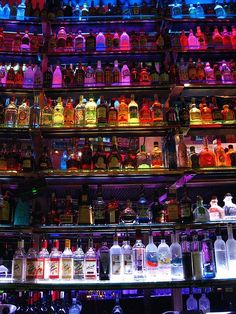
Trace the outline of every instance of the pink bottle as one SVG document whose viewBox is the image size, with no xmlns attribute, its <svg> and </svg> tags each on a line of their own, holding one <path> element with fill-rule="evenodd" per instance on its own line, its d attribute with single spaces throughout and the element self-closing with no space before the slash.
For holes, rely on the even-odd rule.
<svg viewBox="0 0 236 314">
<path fill-rule="evenodd" d="M 223 39 L 219 32 L 218 27 L 217 29 L 217 25 L 214 30 L 212 38 L 214 46 L 216 47 L 214 48 L 222 48 L 223 44 Z"/>
<path fill-rule="evenodd" d="M 230 34 L 227 30 L 226 26 L 224 26 L 223 29 L 222 33 L 223 43 L 224 48 L 229 49 L 233 48 L 232 47 L 231 38 Z"/>
<path fill-rule="evenodd" d="M 188 41 L 189 49 L 195 50 L 199 49 L 199 44 L 198 40 L 196 36 L 195 37 L 191 28 L 189 32 Z"/>
<path fill-rule="evenodd" d="M 197 31 L 195 35 L 198 40 L 199 45 L 199 49 L 204 50 L 206 50 L 207 46 L 206 39 L 204 34 L 201 30 L 200 26 L 197 26 Z"/>
<path fill-rule="evenodd" d="M 129 35 L 125 32 L 127 31 L 123 31 L 122 35 L 120 37 L 120 50 L 122 50 L 129 51 L 130 49 L 130 40 Z"/>
</svg>

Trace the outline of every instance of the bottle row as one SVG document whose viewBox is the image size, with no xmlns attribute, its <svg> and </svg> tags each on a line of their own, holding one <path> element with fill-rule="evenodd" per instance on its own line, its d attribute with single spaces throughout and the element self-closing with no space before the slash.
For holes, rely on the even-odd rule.
<svg viewBox="0 0 236 314">
<path fill-rule="evenodd" d="M 134 63 L 124 62 L 119 64 L 118 60 L 115 60 L 113 64 L 111 63 L 102 64 L 101 60 L 97 60 L 97 65 L 83 64 L 74 65 L 70 64 L 62 65 L 58 64 L 54 66 L 48 64 L 43 70 L 40 65 L 24 64 L 23 65 L 11 63 L 10 64 L 0 63 L 0 70 L 1 74 L 0 81 L 0 86 L 8 88 L 43 88 L 65 88 L 115 86 L 132 86 L 155 85 L 161 85 L 191 83 L 226 84 L 232 84 L 236 82 L 236 65 L 235 60 L 216 62 L 212 65 L 208 62 L 203 62 L 199 58 L 196 63 L 191 57 L 187 63 L 182 57 L 180 61 L 175 64 L 152 62 L 142 63 Z"/>
<path fill-rule="evenodd" d="M 43 240 L 41 250 L 37 251 L 37 244 L 34 240 L 26 255 L 24 247 L 24 240 L 18 241 L 18 247 L 13 257 L 12 266 L 12 279 L 17 281 L 44 280 L 70 280 L 74 279 L 83 280 L 102 280 L 123 281 L 138 280 L 136 281 L 178 280 L 187 279 L 185 280 L 208 278 L 220 278 L 235 277 L 236 249 L 236 241 L 233 236 L 232 226 L 228 224 L 228 238 L 226 242 L 222 239 L 222 236 L 217 235 L 215 240 L 209 238 L 208 232 L 205 232 L 204 236 L 183 234 L 179 244 L 178 237 L 174 233 L 172 236 L 172 244 L 169 246 L 163 237 L 158 245 L 154 244 L 152 231 L 150 232 L 148 244 L 144 246 L 140 232 L 136 232 L 136 241 L 132 247 L 127 236 L 123 241 L 123 245 L 120 247 L 118 238 L 115 234 L 113 245 L 109 248 L 107 243 L 107 239 L 103 238 L 99 246 L 95 248 L 90 238 L 85 254 L 80 241 L 78 241 L 77 248 L 71 249 L 71 241 L 66 239 L 64 245 L 64 250 L 61 252 L 59 248 L 59 240 L 54 240 L 50 255 L 47 248 L 48 245 L 47 240 Z"/>
</svg>

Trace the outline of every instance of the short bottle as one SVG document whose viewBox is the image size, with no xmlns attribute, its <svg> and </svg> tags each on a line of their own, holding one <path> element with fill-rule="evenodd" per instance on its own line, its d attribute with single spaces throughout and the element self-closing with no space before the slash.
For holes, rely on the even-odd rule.
<svg viewBox="0 0 236 314">
<path fill-rule="evenodd" d="M 206 207 L 204 206 L 202 197 L 201 196 L 197 196 L 197 199 L 196 206 L 193 211 L 194 222 L 208 222 L 210 220 L 210 216 L 208 211 Z"/>
</svg>

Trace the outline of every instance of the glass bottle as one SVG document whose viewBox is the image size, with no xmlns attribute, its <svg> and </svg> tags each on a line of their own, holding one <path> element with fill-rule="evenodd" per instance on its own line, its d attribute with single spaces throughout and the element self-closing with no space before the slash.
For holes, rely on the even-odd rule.
<svg viewBox="0 0 236 314">
<path fill-rule="evenodd" d="M 38 161 L 38 169 L 41 170 L 51 170 L 53 169 L 52 164 L 52 163 L 49 152 L 48 153 L 48 148 L 45 146 L 43 149 L 43 153 L 39 156 Z"/>
<path fill-rule="evenodd" d="M 42 242 L 42 246 L 40 252 L 39 250 L 37 261 L 39 266 L 37 267 L 41 270 L 42 270 L 41 274 L 42 274 L 40 279 L 44 279 L 45 280 L 49 279 L 50 270 L 50 266 L 49 253 L 47 248 L 48 242 L 47 244 L 47 240 L 43 240 Z M 38 277 L 39 279 L 39 275 L 38 273 Z"/>
<path fill-rule="evenodd" d="M 223 118 L 223 122 L 226 123 L 233 123 L 233 122 L 235 119 L 235 115 L 233 111 L 233 110 L 230 109 L 228 104 L 224 104 L 226 105 L 223 105 L 223 110 L 221 112 Z"/>
<path fill-rule="evenodd" d="M 156 93 L 154 96 L 154 102 L 152 106 L 152 117 L 154 125 L 158 124 L 164 121 L 164 118 L 162 105 L 159 101 L 158 99 L 158 95 Z"/>
<path fill-rule="evenodd" d="M 216 166 L 216 160 L 215 155 L 213 151 L 209 149 L 208 145 L 208 141 L 206 137 L 204 141 L 204 146 L 203 150 L 199 153 L 199 163 L 200 167 L 212 167 Z"/>
<path fill-rule="evenodd" d="M 179 135 L 178 153 L 178 164 L 180 168 L 184 168 L 188 167 L 188 162 L 187 147 L 184 141 L 184 138 L 182 134 Z"/>
<path fill-rule="evenodd" d="M 118 111 L 115 107 L 113 99 L 110 103 L 110 105 L 108 109 L 108 116 L 107 120 L 108 124 L 110 127 L 114 127 L 117 126 L 118 120 Z"/>
<path fill-rule="evenodd" d="M 56 106 L 54 107 L 52 117 L 52 122 L 54 127 L 60 127 L 64 126 L 64 109 L 61 97 L 58 97 Z"/>
<path fill-rule="evenodd" d="M 180 215 L 180 207 L 176 197 L 176 187 L 170 187 L 168 193 L 168 200 L 167 200 L 165 205 L 166 215 L 167 216 L 166 219 L 170 222 L 179 221 Z"/>
<path fill-rule="evenodd" d="M 89 35 L 86 37 L 85 42 L 85 48 L 87 52 L 92 52 L 96 50 L 96 39 L 95 35 L 94 35 L 92 30 L 90 30 Z"/>
<path fill-rule="evenodd" d="M 213 247 L 212 242 L 209 238 L 208 232 L 205 232 L 205 236 L 203 240 L 202 241 L 202 258 L 203 274 L 203 278 L 214 278 L 215 276 L 215 264 Z"/>
<path fill-rule="evenodd" d="M 26 254 L 24 248 L 24 239 L 23 241 L 22 239 L 18 241 L 17 248 L 14 254 L 12 264 L 12 279 L 16 281 L 23 281 L 25 280 L 26 272 Z"/>
<path fill-rule="evenodd" d="M 85 138 L 85 142 L 81 150 L 80 165 L 81 170 L 86 171 L 91 171 L 92 169 L 92 151 L 90 142 L 88 138 Z"/>
<path fill-rule="evenodd" d="M 75 123 L 75 113 L 73 105 L 73 102 L 71 97 L 69 97 L 67 101 L 67 103 L 64 109 L 64 125 L 67 127 L 73 127 Z"/>
<path fill-rule="evenodd" d="M 126 236 L 123 242 L 123 244 L 121 248 L 122 258 L 122 267 L 123 279 L 130 279 L 133 273 L 133 253 L 132 248 L 130 244 L 129 238 Z"/>
<path fill-rule="evenodd" d="M 218 204 L 218 200 L 216 196 L 212 196 L 211 199 L 210 204 L 210 208 L 208 209 L 210 217 L 210 221 L 217 221 L 224 219 L 225 216 L 224 209 L 219 206 Z"/>
<path fill-rule="evenodd" d="M 15 104 L 15 100 L 16 99 L 12 98 L 7 106 L 5 110 L 5 114 L 4 123 L 6 127 L 16 127 L 17 123 L 17 108 Z"/>
<path fill-rule="evenodd" d="M 105 237 L 102 241 L 102 244 L 98 251 L 99 270 L 99 280 L 109 280 L 110 278 L 110 251 L 107 245 L 107 241 Z"/>
<path fill-rule="evenodd" d="M 86 103 L 85 108 L 85 125 L 88 127 L 92 127 L 96 126 L 97 120 L 96 111 L 97 105 L 94 101 L 93 97 L 90 97 L 88 102 Z"/>
<path fill-rule="evenodd" d="M 147 247 L 146 245 L 145 254 L 145 259 L 146 265 L 145 265 L 147 276 L 147 278 L 151 279 L 152 281 L 157 278 L 158 262 L 158 249 L 156 245 L 155 245 L 153 241 L 153 236 L 151 231 L 149 234 L 149 241 Z"/>
<path fill-rule="evenodd" d="M 121 74 L 120 72 L 118 60 L 115 60 L 114 62 L 114 66 L 112 72 L 112 84 L 115 85 L 119 84 L 121 81 Z"/>
<path fill-rule="evenodd" d="M 137 163 L 138 169 L 149 169 L 151 166 L 150 154 L 146 152 L 145 144 L 144 144 L 142 145 L 141 146 L 141 150 L 137 155 Z"/>
<path fill-rule="evenodd" d="M 210 300 L 207 298 L 205 293 L 202 293 L 202 295 L 199 300 L 199 310 L 202 311 L 203 314 L 209 313 L 210 311 Z"/>
<path fill-rule="evenodd" d="M 52 100 L 49 98 L 48 97 L 47 103 L 43 105 L 43 107 L 41 113 L 41 126 L 46 127 L 51 127 L 52 125 L 53 110 L 52 107 Z"/>
<path fill-rule="evenodd" d="M 200 110 L 196 107 L 195 98 L 192 98 L 190 106 L 190 123 L 193 124 L 201 124 L 202 122 L 201 118 L 201 114 Z"/>
<path fill-rule="evenodd" d="M 52 88 L 62 88 L 62 72 L 60 68 L 60 65 L 57 65 L 53 73 L 52 82 Z"/>
<path fill-rule="evenodd" d="M 151 125 L 152 121 L 152 113 L 147 100 L 145 99 L 143 99 L 143 102 L 142 107 L 139 112 L 140 125 L 147 125 L 147 126 Z"/>
<path fill-rule="evenodd" d="M 66 239 L 65 242 L 65 248 L 62 254 L 61 255 L 61 279 L 68 280 L 73 279 L 73 255 L 71 249 L 71 244 L 69 239 Z"/>
<path fill-rule="evenodd" d="M 128 64 L 124 64 L 121 69 L 120 73 L 120 77 L 122 85 L 130 85 L 130 71 L 127 65 Z"/>
<path fill-rule="evenodd" d="M 226 194 L 223 200 L 224 204 L 223 209 L 225 213 L 225 217 L 226 215 L 228 219 L 229 218 L 231 217 L 231 219 L 234 217 L 236 217 L 236 204 L 233 203 L 232 200 L 233 197 L 232 196 L 230 193 L 226 193 Z"/>
<path fill-rule="evenodd" d="M 126 206 L 126 208 L 121 212 L 120 216 L 120 220 L 122 223 L 129 224 L 134 224 L 136 221 L 137 214 L 136 213 L 133 209 L 132 207 L 132 203 L 128 200 Z"/>
<path fill-rule="evenodd" d="M 121 170 L 122 166 L 122 158 L 118 150 L 116 137 L 113 136 L 112 139 L 112 149 L 109 155 L 108 154 L 107 162 L 107 166 L 108 170 Z"/>
<path fill-rule="evenodd" d="M 78 127 L 83 127 L 85 124 L 85 107 L 83 95 L 80 95 L 78 103 L 75 108 L 75 126 Z"/>
<path fill-rule="evenodd" d="M 226 244 L 225 242 L 220 235 L 217 235 L 216 239 L 214 243 L 214 249 L 216 265 L 216 272 L 217 278 L 224 278 L 228 276 L 228 270 L 229 272 L 228 265 L 227 255 L 226 248 Z"/>
<path fill-rule="evenodd" d="M 215 149 L 216 166 L 220 167 L 225 166 L 226 166 L 226 155 L 224 149 L 221 144 L 221 140 L 219 137 L 217 140 L 217 145 Z"/>
<path fill-rule="evenodd" d="M 94 70 L 90 64 L 89 64 L 86 69 L 84 75 L 84 85 L 93 86 L 94 83 L 95 85 L 95 74 Z"/>
<path fill-rule="evenodd" d="M 104 35 L 101 31 L 99 31 L 96 37 L 96 51 L 104 51 L 106 47 L 105 43 L 106 41 L 106 39 Z"/>
<path fill-rule="evenodd" d="M 112 314 L 124 314 L 123 310 L 120 305 L 119 302 L 118 294 L 116 294 L 116 303 L 113 309 L 112 310 Z"/>
<path fill-rule="evenodd" d="M 41 276 L 40 275 L 40 269 L 36 269 L 38 268 L 37 261 L 38 256 L 37 247 L 37 243 L 34 241 L 32 241 L 32 243 L 26 255 L 26 280 L 28 281 L 32 280 L 33 281 L 38 278 L 38 275 L 40 279 L 44 279 L 40 277 L 42 277 L 42 273 Z M 41 270 L 42 272 L 42 269 Z"/>
<path fill-rule="evenodd" d="M 188 45 L 189 49 L 194 50 L 198 50 L 199 48 L 199 42 L 197 38 L 193 33 L 192 29 L 189 30 L 188 41 Z"/>
<path fill-rule="evenodd" d="M 31 172 L 35 170 L 35 159 L 33 151 L 31 147 L 31 146 L 28 145 L 26 149 L 23 151 L 21 160 L 22 166 L 22 170 L 25 172 Z"/>
<path fill-rule="evenodd" d="M 81 240 L 78 239 L 77 244 L 77 248 L 73 253 L 73 279 L 80 279 L 80 280 L 84 279 L 84 261 L 85 255 L 83 249 L 82 250 Z"/>
<path fill-rule="evenodd" d="M 191 280 L 193 276 L 193 270 L 191 266 L 191 248 L 190 239 L 188 235 L 183 235 L 181 241 L 182 256 L 183 272 L 183 276 L 185 280 Z"/>
<path fill-rule="evenodd" d="M 108 113 L 107 102 L 105 101 L 103 96 L 100 96 L 99 102 L 96 109 L 97 122 L 97 126 L 100 127 L 105 127 L 107 124 L 107 117 Z"/>
<path fill-rule="evenodd" d="M 160 278 L 160 280 L 170 280 L 171 276 L 171 253 L 170 248 L 166 243 L 165 239 L 161 239 L 161 243 L 159 244 L 157 253 L 158 255 L 158 278 Z"/>
<path fill-rule="evenodd" d="M 77 51 L 80 52 L 85 51 L 85 39 L 83 35 L 82 36 L 82 32 L 83 31 L 79 30 L 77 36 L 75 37 L 74 44 L 74 48 L 77 53 Z"/>
<path fill-rule="evenodd" d="M 149 208 L 147 200 L 145 194 L 145 190 L 143 185 L 142 184 L 139 199 L 137 205 L 137 222 L 140 223 L 150 223 L 151 221 L 151 213 L 149 210 Z"/>
<path fill-rule="evenodd" d="M 34 96 L 34 102 L 32 106 L 30 108 L 30 127 L 34 128 L 38 128 L 40 125 L 40 121 L 41 109 L 39 105 L 39 98 L 38 96 Z"/>
<path fill-rule="evenodd" d="M 17 121 L 18 127 L 27 127 L 29 126 L 30 112 L 29 102 L 25 97 L 20 105 L 18 106 L 17 115 Z"/>
<path fill-rule="evenodd" d="M 231 224 L 228 224 L 227 227 L 228 238 L 226 242 L 226 249 L 228 261 L 229 273 L 231 277 L 235 277 L 235 273 L 236 257 L 236 241 L 234 238 L 233 233 L 233 229 Z"/>
<path fill-rule="evenodd" d="M 152 150 L 150 155 L 151 159 L 151 168 L 155 169 L 158 168 L 162 168 L 163 166 L 163 160 L 162 151 L 159 146 L 159 144 L 156 140 L 154 143 L 154 146 Z"/>
<path fill-rule="evenodd" d="M 25 18 L 25 11 L 26 9 L 25 0 L 21 0 L 21 2 L 17 7 L 16 21 L 17 20 L 24 20 Z"/>
<path fill-rule="evenodd" d="M 210 219 L 209 213 L 207 209 L 203 204 L 203 200 L 201 196 L 197 196 L 197 200 L 195 209 L 193 211 L 194 222 L 208 222 Z"/>
<path fill-rule="evenodd" d="M 89 188 L 87 185 L 83 185 L 82 188 L 81 195 L 80 193 L 79 211 L 78 220 L 78 224 L 91 224 L 93 223 L 93 219 L 92 208 L 89 197 Z"/>
<path fill-rule="evenodd" d="M 102 137 L 99 137 L 98 140 L 98 147 L 96 152 L 93 157 L 93 170 L 106 170 L 107 168 L 107 162 L 106 153 L 104 152 L 103 143 Z"/>
<path fill-rule="evenodd" d="M 198 309 L 198 303 L 196 299 L 193 295 L 192 293 L 191 293 L 186 301 L 186 307 L 188 311 L 197 311 Z"/>
<path fill-rule="evenodd" d="M 226 18 L 226 14 L 225 10 L 222 6 L 222 5 L 219 4 L 218 1 L 215 1 L 215 5 L 214 9 L 216 17 L 221 19 L 222 18 Z"/>
<path fill-rule="evenodd" d="M 191 223 L 192 221 L 192 201 L 188 196 L 188 191 L 186 185 L 184 185 L 183 190 L 183 196 L 180 200 L 180 213 L 181 221 L 184 223 Z"/>
<path fill-rule="evenodd" d="M 34 86 L 34 78 L 35 72 L 33 70 L 31 65 L 29 65 L 25 71 L 24 74 L 23 84 L 23 88 L 33 88 Z"/>
<path fill-rule="evenodd" d="M 129 35 L 125 32 L 127 31 L 123 31 L 120 37 L 119 43 L 119 47 L 121 51 L 129 51 L 130 49 L 130 40 Z"/>
<path fill-rule="evenodd" d="M 126 103 L 125 98 L 123 95 L 120 100 L 119 106 L 118 109 L 118 125 L 121 126 L 126 126 L 128 123 L 128 114 L 129 110 L 128 109 L 128 105 Z"/>
<path fill-rule="evenodd" d="M 136 241 L 132 249 L 133 250 L 133 254 L 134 272 L 134 280 L 140 281 L 144 280 L 146 276 L 145 273 L 145 246 L 142 242 L 142 237 L 141 232 L 137 230 L 136 233 Z"/>
<path fill-rule="evenodd" d="M 131 96 L 130 104 L 129 102 L 128 109 L 128 123 L 131 125 L 138 125 L 139 123 L 139 110 L 138 105 L 135 101 L 133 93 Z"/>
<path fill-rule="evenodd" d="M 122 272 L 121 265 L 122 267 L 122 251 L 120 246 L 118 243 L 118 238 L 115 234 L 113 241 L 113 244 L 111 248 L 110 249 L 110 262 L 111 276 L 111 280 L 115 280 L 113 281 L 120 280 L 120 279 Z"/>
<path fill-rule="evenodd" d="M 50 271 L 49 278 L 52 279 L 60 279 L 61 277 L 61 253 L 59 250 L 59 240 L 54 240 L 53 243 L 53 247 L 50 254 Z"/>
<path fill-rule="evenodd" d="M 183 278 L 183 274 L 182 255 L 182 251 L 181 246 L 178 241 L 177 239 L 177 235 L 175 233 L 171 235 L 172 241 L 171 246 L 170 244 L 171 260 L 171 278 L 175 280 L 181 279 Z"/>
<path fill-rule="evenodd" d="M 103 199 L 102 188 L 102 187 L 100 184 L 97 189 L 97 196 L 93 203 L 94 221 L 95 224 L 105 224 L 105 217 L 106 205 Z"/>
</svg>

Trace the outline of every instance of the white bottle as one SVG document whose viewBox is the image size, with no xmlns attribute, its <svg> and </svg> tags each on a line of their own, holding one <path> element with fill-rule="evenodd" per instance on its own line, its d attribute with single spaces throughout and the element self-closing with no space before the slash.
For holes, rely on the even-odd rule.
<svg viewBox="0 0 236 314">
<path fill-rule="evenodd" d="M 227 226 L 228 238 L 226 242 L 226 249 L 228 261 L 229 273 L 231 277 L 236 277 L 236 241 L 233 236 L 232 224 L 231 226 L 230 224 Z"/>
<path fill-rule="evenodd" d="M 130 39 L 128 34 L 124 31 L 123 31 L 122 35 L 120 37 L 120 50 L 127 51 L 131 50 L 130 49 Z"/>
<path fill-rule="evenodd" d="M 122 254 L 122 269 L 123 279 L 130 279 L 133 273 L 133 255 L 132 248 L 128 239 L 126 237 L 121 248 Z"/>
<path fill-rule="evenodd" d="M 194 310 L 198 310 L 198 303 L 196 299 L 194 298 L 193 294 L 190 294 L 187 300 L 186 301 L 186 307 L 188 311 Z"/>
<path fill-rule="evenodd" d="M 33 70 L 31 65 L 30 64 L 24 73 L 23 89 L 24 88 L 33 88 L 34 86 L 34 74 L 35 74 Z"/>
<path fill-rule="evenodd" d="M 204 292 L 199 300 L 199 310 L 201 310 L 203 314 L 205 314 L 209 312 L 210 312 L 210 300 L 207 298 L 205 293 Z"/>
<path fill-rule="evenodd" d="M 221 236 L 217 236 L 217 238 L 215 242 L 214 243 L 214 248 L 216 265 L 216 269 L 217 277 L 220 278 L 224 278 L 228 276 L 228 263 L 226 249 L 226 244 L 224 240 L 223 240 Z"/>
<path fill-rule="evenodd" d="M 164 239 L 162 239 L 161 242 L 158 247 L 158 266 L 159 264 L 158 271 L 158 276 L 160 279 L 161 280 L 170 280 L 171 276 L 171 252 L 169 247 L 166 243 Z"/>
<path fill-rule="evenodd" d="M 18 281 L 23 281 L 25 280 L 26 272 L 26 254 L 24 248 L 24 240 L 19 240 L 18 243 L 17 249 L 13 257 L 12 268 L 12 279 Z"/>
<path fill-rule="evenodd" d="M 59 65 L 57 65 L 53 73 L 52 88 L 61 88 L 62 86 L 62 73 Z"/>
<path fill-rule="evenodd" d="M 111 276 L 111 280 L 115 281 L 119 280 L 117 281 L 121 280 L 121 274 L 122 256 L 122 250 L 119 244 L 118 243 L 118 237 L 116 236 L 115 235 L 112 247 L 110 249 L 110 264 Z"/>
<path fill-rule="evenodd" d="M 172 244 L 170 245 L 171 259 L 171 278 L 174 279 L 183 279 L 183 273 L 182 256 L 182 252 L 181 245 L 178 243 L 176 234 L 172 234 Z"/>
<path fill-rule="evenodd" d="M 128 64 L 124 64 L 121 70 L 121 83 L 124 85 L 129 85 L 130 83 L 130 71 L 127 65 Z"/>
<path fill-rule="evenodd" d="M 141 281 L 145 279 L 145 246 L 142 242 L 141 235 L 137 235 L 136 237 L 136 241 L 133 247 L 134 269 L 134 279 L 138 281 L 140 280 Z"/>
<path fill-rule="evenodd" d="M 150 232 L 149 237 L 149 242 L 147 246 L 146 247 L 146 256 L 145 254 L 146 270 L 148 279 L 152 281 L 156 279 L 157 275 L 158 263 L 158 249 L 156 245 L 154 244 L 153 239 L 152 232 Z"/>
</svg>

